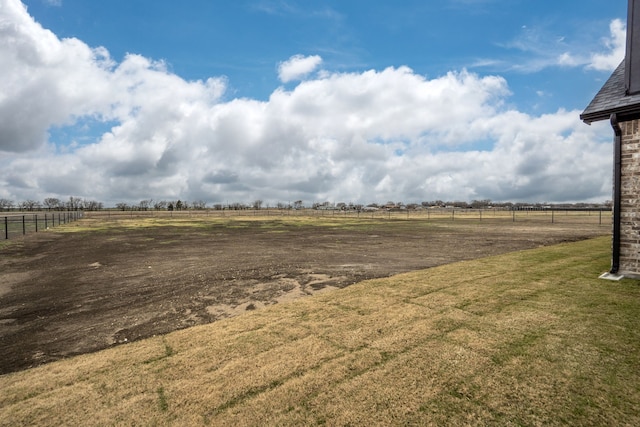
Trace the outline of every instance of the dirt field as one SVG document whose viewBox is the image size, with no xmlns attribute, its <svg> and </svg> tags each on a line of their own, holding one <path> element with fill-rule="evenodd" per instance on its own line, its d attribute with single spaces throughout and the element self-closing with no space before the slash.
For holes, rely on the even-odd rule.
<svg viewBox="0 0 640 427">
<path fill-rule="evenodd" d="M 75 233 L 58 230 L 30 235 L 0 248 L 0 374 L 21 370 L 69 356 L 89 352 L 194 325 L 206 323 L 286 300 L 346 286 L 365 279 L 381 277 L 452 262 L 608 234 L 610 226 L 594 224 L 480 223 L 431 222 L 416 220 L 290 220 L 273 218 L 227 219 L 192 219 L 188 221 L 155 220 L 114 222 L 106 227 L 103 222 L 88 219 L 69 225 L 68 229 L 83 228 Z"/>
</svg>

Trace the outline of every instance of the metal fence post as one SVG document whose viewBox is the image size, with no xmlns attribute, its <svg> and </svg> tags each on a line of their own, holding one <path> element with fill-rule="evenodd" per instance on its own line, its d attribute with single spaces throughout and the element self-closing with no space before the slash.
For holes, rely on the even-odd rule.
<svg viewBox="0 0 640 427">
<path fill-rule="evenodd" d="M 23 234 L 24 236 L 26 233 L 25 217 L 23 214 L 22 218 Z"/>
<path fill-rule="evenodd" d="M 6 216 L 4 217 L 5 221 L 4 221 L 5 223 L 5 239 L 8 239 L 8 217 Z"/>
<path fill-rule="evenodd" d="M 35 232 L 38 232 L 38 221 L 37 214 L 34 214 L 35 226 Z"/>
</svg>

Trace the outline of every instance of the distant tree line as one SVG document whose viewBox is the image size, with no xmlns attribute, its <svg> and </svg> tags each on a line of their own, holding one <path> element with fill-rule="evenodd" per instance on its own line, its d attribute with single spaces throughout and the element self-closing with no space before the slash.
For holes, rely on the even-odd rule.
<svg viewBox="0 0 640 427">
<path fill-rule="evenodd" d="M 292 209 L 296 210 L 303 209 L 356 211 L 381 209 L 388 210 L 416 210 L 432 208 L 481 209 L 489 209 L 493 208 L 514 210 L 571 209 L 610 209 L 612 205 L 611 200 L 603 203 L 584 203 L 562 204 L 513 202 L 493 202 L 487 199 L 468 201 L 445 201 L 441 200 L 425 201 L 418 203 L 408 203 L 389 201 L 385 203 L 371 203 L 367 205 L 341 202 L 334 203 L 328 202 L 317 202 L 306 206 L 302 200 L 298 200 L 291 202 L 278 202 L 273 208 L 281 210 Z M 123 211 L 141 211 L 158 210 L 174 211 L 211 209 L 216 210 L 245 210 L 250 209 L 259 210 L 264 208 L 264 202 L 258 199 L 250 203 L 215 203 L 208 207 L 206 201 L 198 200 L 189 202 L 185 200 L 162 200 L 144 199 L 137 203 L 129 203 L 121 202 L 116 204 L 115 209 Z M 0 198 L 0 211 L 45 211 L 93 211 L 105 209 L 104 203 L 72 196 L 67 201 L 56 198 L 46 198 L 41 202 L 33 200 L 26 200 L 16 203 L 11 200 Z"/>
<path fill-rule="evenodd" d="M 68 200 L 64 201 L 57 198 L 46 198 L 41 202 L 29 199 L 16 203 L 12 200 L 0 198 L 0 211 L 10 211 L 14 210 L 25 211 L 40 211 L 44 210 L 51 211 L 79 211 L 77 210 L 93 211 L 105 209 L 103 203 L 92 200 L 75 197 L 71 196 Z"/>
<path fill-rule="evenodd" d="M 116 209 L 123 211 L 141 211 L 158 210 L 179 211 L 192 209 L 193 210 L 202 210 L 206 209 L 206 202 L 199 200 L 191 202 L 181 200 L 171 201 L 162 200 L 158 201 L 154 201 L 153 199 L 145 199 L 136 204 L 131 204 L 123 202 L 118 203 L 115 205 Z"/>
<path fill-rule="evenodd" d="M 262 209 L 263 205 L 262 200 L 257 200 L 249 204 L 237 202 L 225 204 L 219 203 L 214 203 L 209 207 L 206 202 L 201 200 L 191 201 L 181 200 L 169 201 L 165 200 L 155 201 L 152 199 L 145 199 L 133 204 L 122 202 L 116 204 L 116 209 L 123 211 L 137 211 L 160 210 L 174 211 L 191 210 L 203 210 L 207 209 L 220 210 L 235 210 Z"/>
</svg>

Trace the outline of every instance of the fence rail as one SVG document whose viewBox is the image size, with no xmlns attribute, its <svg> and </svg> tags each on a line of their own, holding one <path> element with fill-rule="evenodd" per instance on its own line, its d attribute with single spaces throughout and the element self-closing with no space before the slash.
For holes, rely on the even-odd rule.
<svg viewBox="0 0 640 427">
<path fill-rule="evenodd" d="M 142 211 L 123 211 L 107 210 L 86 212 L 86 217 L 97 220 L 114 221 L 130 218 L 165 218 L 240 217 L 263 216 L 284 217 L 291 216 L 348 218 L 401 220 L 406 219 L 443 221 L 520 222 L 558 223 L 573 224 L 596 224 L 606 226 L 611 224 L 611 211 L 598 209 L 556 209 L 534 210 L 486 209 L 444 208 L 413 210 L 368 210 L 298 209 L 286 209 L 265 208 L 261 209 L 229 210 L 206 210 L 158 211 L 154 210 Z"/>
<path fill-rule="evenodd" d="M 293 216 L 322 217 L 401 220 L 405 219 L 439 221 L 522 222 L 596 225 L 605 226 L 611 225 L 611 210 L 591 209 L 580 210 L 572 209 L 527 210 L 446 208 L 438 209 L 408 210 L 366 210 L 360 211 L 350 210 L 280 209 L 272 208 L 270 209 L 223 210 L 145 211 L 118 211 L 112 210 L 94 211 L 44 212 L 25 214 L 8 214 L 0 217 L 0 235 L 8 239 L 52 228 L 85 218 L 107 221 L 115 221 L 131 218 L 179 218 L 272 216 L 277 217 Z"/>
<path fill-rule="evenodd" d="M 29 214 L 15 214 L 0 216 L 2 223 L 4 240 L 19 236 L 52 228 L 75 221 L 83 217 L 83 211 L 72 211 L 70 212 L 56 212 L 50 213 L 44 212 Z"/>
</svg>

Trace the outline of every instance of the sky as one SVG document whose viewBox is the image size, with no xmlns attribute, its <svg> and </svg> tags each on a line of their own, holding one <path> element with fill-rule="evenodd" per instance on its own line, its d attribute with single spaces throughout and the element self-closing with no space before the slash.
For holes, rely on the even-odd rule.
<svg viewBox="0 0 640 427">
<path fill-rule="evenodd" d="M 0 198 L 13 201 L 82 198 L 112 206 L 144 200 L 197 201 L 214 204 L 263 202 L 263 207 L 280 203 L 365 203 L 484 200 L 539 203 L 602 202 L 612 199 L 613 132 L 607 122 L 585 125 L 578 117 L 625 55 L 626 0 L 447 0 L 431 1 L 317 0 L 109 0 L 0 0 Z"/>
</svg>

